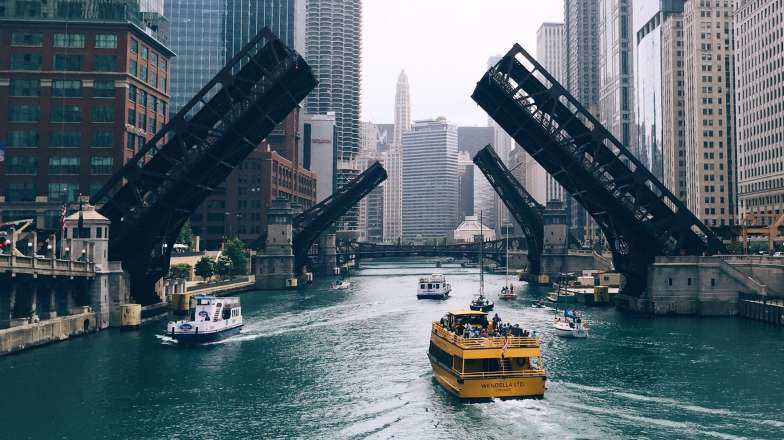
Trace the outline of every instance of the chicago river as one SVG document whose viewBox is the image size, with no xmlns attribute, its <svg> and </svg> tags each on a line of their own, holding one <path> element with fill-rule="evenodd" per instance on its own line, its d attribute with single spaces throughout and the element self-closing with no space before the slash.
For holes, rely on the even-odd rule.
<svg viewBox="0 0 784 440">
<path fill-rule="evenodd" d="M 522 294 L 510 303 L 496 298 L 505 278 L 501 275 L 486 275 L 486 291 L 496 302 L 496 312 L 507 321 L 538 332 L 548 381 L 545 399 L 462 404 L 435 382 L 426 354 L 431 324 L 449 310 L 466 308 L 479 283 L 478 270 L 451 265 L 438 269 L 429 261 L 384 261 L 365 264 L 349 276 L 352 286 L 346 290 L 333 290 L 327 278 L 293 291 L 249 292 L 241 295 L 245 328 L 239 336 L 214 344 L 183 348 L 164 337 L 166 318 L 146 324 L 137 332 L 104 331 L 0 358 L 0 439 L 87 438 L 349 438 L 469 438 L 473 439 L 520 438 L 691 438 L 695 439 L 784 438 L 784 328 L 736 317 L 645 317 L 609 308 L 576 307 L 590 323 L 591 335 L 587 340 L 559 339 L 552 332 L 553 309 L 531 309 L 531 301 L 545 298 L 548 290 L 512 281 Z M 435 272 L 442 272 L 453 287 L 451 298 L 443 302 L 415 299 L 417 278 Z"/>
</svg>

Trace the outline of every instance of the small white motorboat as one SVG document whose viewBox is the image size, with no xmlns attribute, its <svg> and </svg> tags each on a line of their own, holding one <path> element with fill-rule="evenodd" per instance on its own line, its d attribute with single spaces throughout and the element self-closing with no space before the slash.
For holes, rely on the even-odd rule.
<svg viewBox="0 0 784 440">
<path fill-rule="evenodd" d="M 185 344 L 194 343 L 215 342 L 240 333 L 243 323 L 241 312 L 240 301 L 238 297 L 226 297 L 220 298 L 210 295 L 202 295 L 191 298 L 188 320 L 170 322 L 167 326 L 167 335 L 177 341 Z"/>
<path fill-rule="evenodd" d="M 333 288 L 336 289 L 346 289 L 350 287 L 351 283 L 345 280 L 338 280 L 333 283 Z"/>
</svg>

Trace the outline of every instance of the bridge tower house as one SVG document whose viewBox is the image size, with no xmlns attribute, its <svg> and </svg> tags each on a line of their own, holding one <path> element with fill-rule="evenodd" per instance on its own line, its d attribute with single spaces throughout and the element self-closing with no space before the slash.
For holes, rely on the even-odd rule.
<svg viewBox="0 0 784 440">
<path fill-rule="evenodd" d="M 268 221 L 266 246 L 264 252 L 256 255 L 256 288 L 263 290 L 285 289 L 287 279 L 294 277 L 294 258 L 292 244 L 292 221 L 294 214 L 294 209 L 286 198 L 278 198 L 272 201 L 267 211 Z"/>
<path fill-rule="evenodd" d="M 68 250 L 68 259 L 93 263 L 95 270 L 95 277 L 87 283 L 90 309 L 96 313 L 96 324 L 99 328 L 120 327 L 120 305 L 129 303 L 132 295 L 130 291 L 130 280 L 128 274 L 123 272 L 120 261 L 110 263 L 108 256 L 110 220 L 97 212 L 92 205 L 83 210 L 77 212 L 66 218 L 65 246 Z"/>
</svg>

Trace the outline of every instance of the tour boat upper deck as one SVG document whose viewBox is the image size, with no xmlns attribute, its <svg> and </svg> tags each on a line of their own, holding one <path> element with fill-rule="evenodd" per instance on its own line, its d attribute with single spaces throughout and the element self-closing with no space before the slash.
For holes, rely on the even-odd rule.
<svg viewBox="0 0 784 440">
<path fill-rule="evenodd" d="M 445 299 L 451 291 L 451 284 L 446 283 L 444 275 L 440 274 L 434 274 L 429 277 L 421 277 L 419 280 L 417 294 L 417 298 L 422 299 Z"/>
</svg>

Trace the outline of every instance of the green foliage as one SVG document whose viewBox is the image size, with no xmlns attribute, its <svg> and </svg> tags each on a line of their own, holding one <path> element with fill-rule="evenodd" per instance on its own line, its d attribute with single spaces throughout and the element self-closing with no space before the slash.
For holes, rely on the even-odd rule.
<svg viewBox="0 0 784 440">
<path fill-rule="evenodd" d="M 206 279 L 212 277 L 215 273 L 215 264 L 211 258 L 205 256 L 200 259 L 196 264 L 194 269 L 195 271 L 195 275 L 201 277 L 206 281 Z"/>
<path fill-rule="evenodd" d="M 232 266 L 231 275 L 245 275 L 247 272 L 248 252 L 244 250 L 244 244 L 242 240 L 236 238 L 225 243 L 224 246 L 223 255 L 224 255 L 231 260 Z"/>
<path fill-rule="evenodd" d="M 190 249 L 193 245 L 193 241 L 192 230 L 190 226 L 189 219 L 183 226 L 180 231 L 178 237 L 176 241 L 177 244 L 182 244 L 187 245 Z"/>
<path fill-rule="evenodd" d="M 215 273 L 223 279 L 228 275 L 232 273 L 233 269 L 233 264 L 231 259 L 224 255 L 220 256 L 215 264 Z"/>
<path fill-rule="evenodd" d="M 190 273 L 192 266 L 188 264 L 183 263 L 181 264 L 175 264 L 170 266 L 169 276 L 177 278 L 190 278 Z"/>
<path fill-rule="evenodd" d="M 12 318 L 18 319 L 31 317 L 33 314 L 31 298 L 29 294 L 17 294 L 16 296 L 14 305 L 12 311 Z"/>
</svg>

